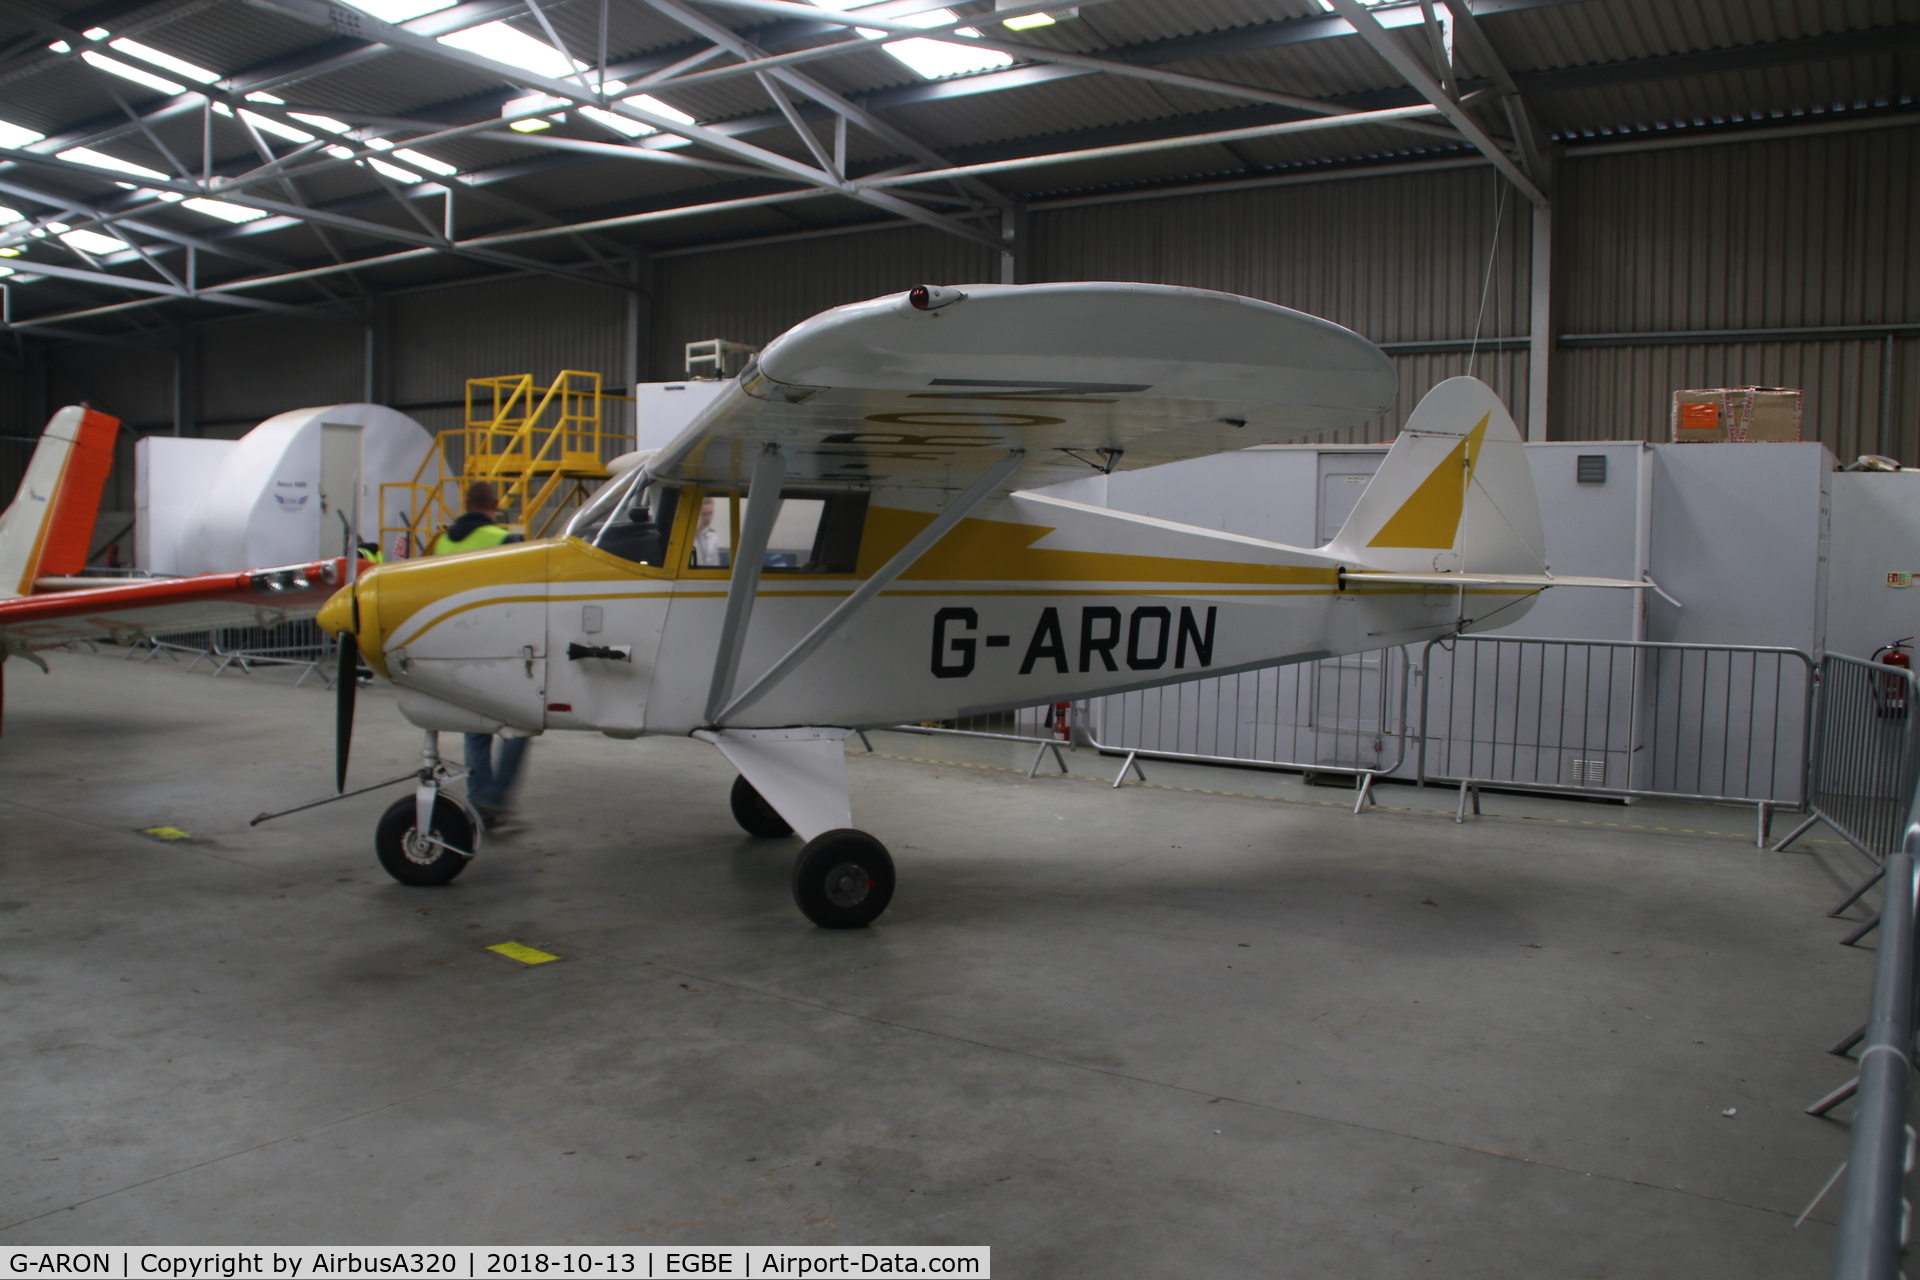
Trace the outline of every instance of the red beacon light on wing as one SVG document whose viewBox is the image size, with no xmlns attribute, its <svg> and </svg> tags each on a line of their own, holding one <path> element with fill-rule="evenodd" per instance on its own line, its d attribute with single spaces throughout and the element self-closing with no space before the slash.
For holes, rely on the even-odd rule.
<svg viewBox="0 0 1920 1280">
<path fill-rule="evenodd" d="M 923 285 L 915 285 L 907 292 L 906 299 L 912 308 L 922 311 L 934 311 L 966 298 L 966 293 L 946 286 Z"/>
</svg>

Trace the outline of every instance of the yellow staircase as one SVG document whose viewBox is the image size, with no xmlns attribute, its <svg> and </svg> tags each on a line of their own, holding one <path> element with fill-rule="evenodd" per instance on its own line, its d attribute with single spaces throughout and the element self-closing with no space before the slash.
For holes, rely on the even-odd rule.
<svg viewBox="0 0 1920 1280">
<path fill-rule="evenodd" d="M 609 474 L 604 464 L 610 450 L 629 448 L 630 439 L 603 428 L 603 401 L 630 398 L 603 393 L 599 373 L 563 369 L 548 386 L 537 386 L 531 374 L 475 378 L 466 381 L 464 426 L 441 432 L 411 482 L 382 484 L 382 551 L 403 557 L 426 554 L 440 531 L 463 513 L 466 485 L 481 479 L 495 484 L 506 523 L 530 538 L 547 537 Z"/>
</svg>

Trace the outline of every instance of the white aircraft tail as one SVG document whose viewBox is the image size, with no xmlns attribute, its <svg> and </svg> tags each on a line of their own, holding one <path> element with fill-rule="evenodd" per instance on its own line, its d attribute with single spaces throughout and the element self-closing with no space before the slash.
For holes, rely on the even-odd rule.
<svg viewBox="0 0 1920 1280">
<path fill-rule="evenodd" d="M 1438 384 L 1421 400 L 1336 538 L 1323 550 L 1357 569 L 1395 573 L 1540 574 L 1545 570 L 1544 535 L 1538 503 L 1521 436 L 1502 402 L 1488 385 L 1473 377 L 1456 377 Z"/>
<path fill-rule="evenodd" d="M 112 466 L 119 420 L 83 406 L 68 406 L 55 412 L 43 432 L 12 504 L 0 516 L 0 599 L 32 594 L 37 577 L 75 575 L 86 565 L 104 485 Z"/>
</svg>

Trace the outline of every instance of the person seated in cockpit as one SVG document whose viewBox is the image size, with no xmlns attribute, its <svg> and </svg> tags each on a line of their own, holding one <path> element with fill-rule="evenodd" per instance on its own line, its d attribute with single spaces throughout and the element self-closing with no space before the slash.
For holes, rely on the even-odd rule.
<svg viewBox="0 0 1920 1280">
<path fill-rule="evenodd" d="M 691 568 L 727 568 L 730 562 L 729 549 L 719 543 L 719 533 L 713 526 L 715 515 L 715 499 L 710 496 L 703 499 L 693 540 Z"/>
</svg>

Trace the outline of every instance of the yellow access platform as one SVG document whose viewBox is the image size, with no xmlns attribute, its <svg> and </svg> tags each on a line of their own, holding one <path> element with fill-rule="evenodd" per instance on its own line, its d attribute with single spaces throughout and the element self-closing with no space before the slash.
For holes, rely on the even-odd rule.
<svg viewBox="0 0 1920 1280">
<path fill-rule="evenodd" d="M 630 398 L 603 393 L 599 373 L 563 369 L 548 386 L 537 386 L 531 373 L 480 378 L 466 381 L 464 426 L 438 433 L 434 444 L 411 482 L 382 484 L 381 507 L 384 520 L 397 519 L 400 523 L 382 525 L 381 546 L 386 555 L 403 557 L 427 553 L 439 532 L 464 512 L 464 489 L 475 480 L 493 482 L 506 523 L 531 538 L 545 537 L 609 475 L 604 463 L 610 451 L 632 447 L 628 436 L 603 429 L 603 401 Z"/>
</svg>

